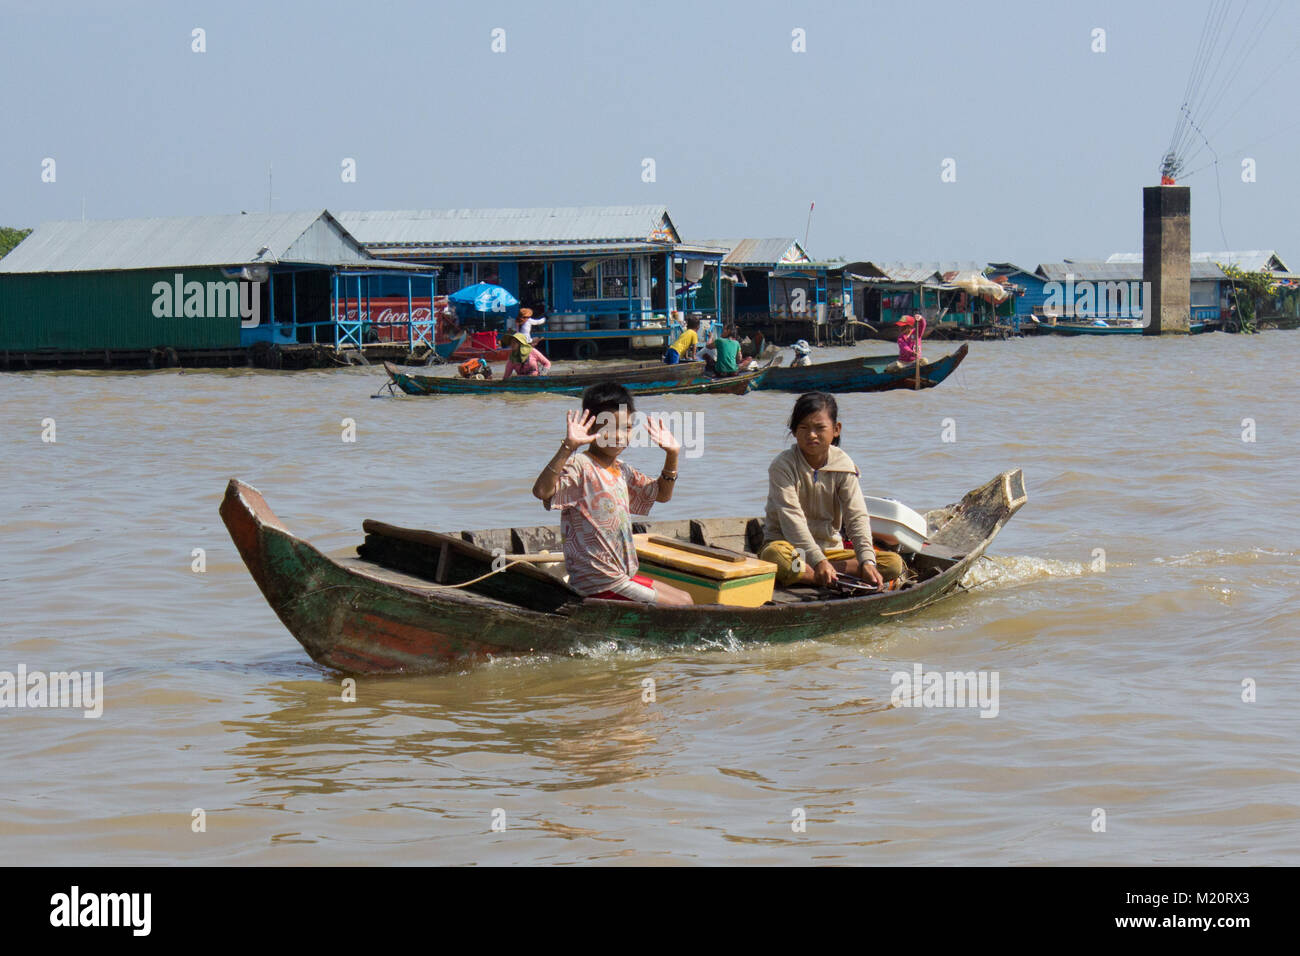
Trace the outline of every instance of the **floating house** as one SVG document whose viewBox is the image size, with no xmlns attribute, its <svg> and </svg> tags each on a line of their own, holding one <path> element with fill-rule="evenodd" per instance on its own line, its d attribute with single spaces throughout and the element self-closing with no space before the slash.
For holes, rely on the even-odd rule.
<svg viewBox="0 0 1300 956">
<path fill-rule="evenodd" d="M 500 315 L 484 315 L 477 323 L 484 330 L 502 329 L 522 306 L 547 319 L 539 330 L 546 349 L 589 359 L 640 348 L 662 350 L 680 325 L 680 317 L 693 313 L 703 320 L 705 334 L 721 320 L 720 264 L 726 251 L 682 240 L 664 205 L 340 212 L 339 220 L 370 254 L 387 262 L 417 263 L 439 268 L 437 294 L 447 294 L 481 281 L 504 287 L 521 303 Z"/>
<path fill-rule="evenodd" d="M 1047 280 L 1035 270 L 1031 270 L 1010 262 L 995 262 L 989 264 L 985 271 L 989 278 L 1004 285 L 1014 293 L 1009 309 L 1013 330 L 1018 331 L 1022 323 L 1037 321 L 1036 316 L 1040 316 L 1046 296 L 1044 290 Z"/>
<path fill-rule="evenodd" d="M 1271 299 L 1261 302 L 1259 320 L 1300 319 L 1300 274 L 1293 273 L 1274 250 L 1247 250 L 1241 251 L 1194 252 L 1190 255 L 1193 266 L 1193 309 L 1197 309 L 1196 269 L 1208 263 L 1224 268 L 1235 268 L 1245 272 L 1267 272 L 1274 278 L 1278 290 Z M 1142 263 L 1141 253 L 1115 253 L 1108 258 L 1108 262 Z M 1230 306 L 1231 284 L 1226 275 L 1220 289 L 1220 307 L 1226 311 Z M 1208 291 L 1202 288 L 1201 299 L 1208 299 Z"/>
<path fill-rule="evenodd" d="M 1035 308 L 1035 316 L 1050 323 L 1088 321 L 1142 323 L 1144 302 L 1142 256 L 1135 255 L 1103 261 L 1068 259 L 1059 263 L 1039 264 L 1038 273 L 1045 281 L 1043 304 Z M 1215 263 L 1202 260 L 1191 264 L 1191 322 L 1217 322 L 1224 306 L 1224 287 L 1227 277 Z"/>
<path fill-rule="evenodd" d="M 66 221 L 41 224 L 0 262 L 0 356 L 6 366 L 69 362 L 175 364 L 182 358 L 199 363 L 242 361 L 251 349 L 338 348 L 376 337 L 361 305 L 381 280 L 402 291 L 407 303 L 434 286 L 437 270 L 373 259 L 327 210 L 305 212 L 100 221 Z M 429 321 L 417 322 L 410 307 L 388 324 L 388 336 L 413 345 L 433 337 Z"/>
<path fill-rule="evenodd" d="M 1012 298 L 1002 285 L 984 280 L 984 265 L 973 262 L 939 262 L 917 263 L 859 261 L 845 263 L 812 260 L 794 238 L 762 239 L 702 239 L 699 243 L 728 250 L 722 264 L 724 278 L 733 286 L 730 301 L 724 301 L 724 314 L 735 319 L 742 329 L 758 328 L 779 340 L 803 337 L 820 341 L 852 341 L 867 325 L 892 326 L 902 315 L 920 311 L 941 316 L 940 325 L 975 328 L 994 322 L 1001 303 Z M 1010 304 L 1000 314 L 1011 315 Z"/>
<path fill-rule="evenodd" d="M 818 273 L 824 278 L 824 269 L 818 270 L 795 238 L 743 238 L 694 240 L 698 246 L 722 249 L 726 254 L 721 263 L 724 279 L 731 289 L 724 288 L 723 317 L 747 324 L 766 321 L 773 316 L 805 318 L 814 314 L 818 301 Z"/>
<path fill-rule="evenodd" d="M 842 268 L 850 283 L 853 300 L 861 304 L 863 320 L 873 325 L 886 327 L 886 333 L 903 315 L 920 312 L 931 317 L 932 328 L 947 327 L 952 330 L 970 330 L 983 328 L 996 323 L 1000 315 L 1010 316 L 1014 297 L 1008 288 L 985 277 L 985 265 L 971 261 L 886 262 L 853 262 Z"/>
</svg>

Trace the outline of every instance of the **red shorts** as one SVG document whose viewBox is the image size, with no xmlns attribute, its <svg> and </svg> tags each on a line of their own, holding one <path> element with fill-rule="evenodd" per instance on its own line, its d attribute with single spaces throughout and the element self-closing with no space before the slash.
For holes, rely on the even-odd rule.
<svg viewBox="0 0 1300 956">
<path fill-rule="evenodd" d="M 593 595 L 588 595 L 588 597 L 599 599 L 627 601 L 636 601 L 635 598 L 611 590 L 607 590 Z M 629 579 L 630 583 L 649 589 L 653 592 L 653 580 L 645 575 L 638 573 Z"/>
</svg>

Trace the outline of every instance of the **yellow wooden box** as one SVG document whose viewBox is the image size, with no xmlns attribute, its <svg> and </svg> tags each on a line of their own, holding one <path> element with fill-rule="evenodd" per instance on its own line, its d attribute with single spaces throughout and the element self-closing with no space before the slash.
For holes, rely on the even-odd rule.
<svg viewBox="0 0 1300 956">
<path fill-rule="evenodd" d="M 688 591 L 697 604 L 719 604 L 749 607 L 761 606 L 771 600 L 774 589 L 776 565 L 727 550 L 707 547 L 657 535 L 639 534 L 634 536 L 641 574 Z"/>
</svg>

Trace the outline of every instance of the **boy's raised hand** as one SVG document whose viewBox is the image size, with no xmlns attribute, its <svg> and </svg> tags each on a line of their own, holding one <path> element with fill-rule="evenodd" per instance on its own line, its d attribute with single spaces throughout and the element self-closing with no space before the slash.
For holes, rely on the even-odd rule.
<svg viewBox="0 0 1300 956">
<path fill-rule="evenodd" d="M 681 449 L 681 443 L 668 427 L 663 424 L 663 419 L 654 419 L 646 414 L 646 434 L 650 435 L 650 440 L 660 447 L 665 451 L 676 451 Z"/>
<path fill-rule="evenodd" d="M 594 442 L 599 435 L 591 429 L 595 422 L 595 417 L 590 411 L 584 410 L 577 411 L 571 410 L 566 413 L 567 425 L 566 442 L 575 447 L 584 444 Z"/>
<path fill-rule="evenodd" d="M 669 428 L 664 425 L 661 418 L 657 420 L 646 416 L 645 426 L 648 434 L 658 447 L 667 452 L 680 450 L 680 444 Z"/>
</svg>

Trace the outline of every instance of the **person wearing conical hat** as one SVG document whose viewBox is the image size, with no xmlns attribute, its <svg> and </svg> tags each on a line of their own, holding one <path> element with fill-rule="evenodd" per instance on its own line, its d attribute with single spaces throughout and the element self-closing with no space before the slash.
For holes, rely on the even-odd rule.
<svg viewBox="0 0 1300 956">
<path fill-rule="evenodd" d="M 511 353 L 507 360 L 503 380 L 508 379 L 513 374 L 532 376 L 547 373 L 552 363 L 520 333 L 516 332 L 502 337 L 503 344 L 510 347 Z"/>
</svg>

